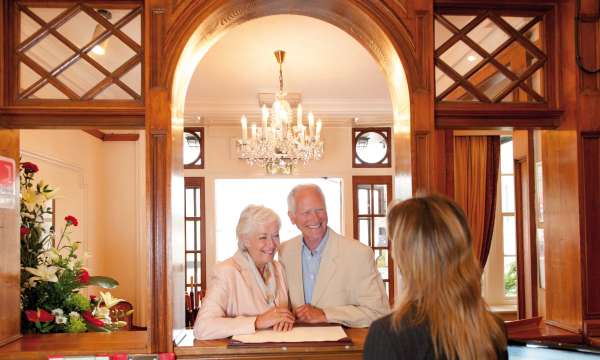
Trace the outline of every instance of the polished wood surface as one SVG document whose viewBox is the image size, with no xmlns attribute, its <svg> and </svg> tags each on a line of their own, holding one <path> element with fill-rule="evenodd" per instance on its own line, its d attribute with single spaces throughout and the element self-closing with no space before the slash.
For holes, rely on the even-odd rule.
<svg viewBox="0 0 600 360">
<path fill-rule="evenodd" d="M 92 136 L 93 136 L 102 141 L 135 141 L 139 140 L 139 134 L 131 133 L 132 134 L 120 133 L 106 133 L 100 130 L 96 129 L 91 129 L 89 130 L 82 130 L 85 132 Z"/>
<path fill-rule="evenodd" d="M 573 332 L 569 331 L 544 323 L 540 317 L 506 322 L 505 325 L 509 341 L 510 340 L 519 340 L 523 341 L 536 340 L 554 342 L 576 344 L 582 344 L 584 339 L 581 333 Z"/>
<path fill-rule="evenodd" d="M 111 333 L 54 334 L 25 335 L 20 339 L 0 347 L 0 359 L 29 360 L 45 360 L 51 355 L 70 355 L 68 356 L 122 353 L 135 354 L 143 354 L 149 352 L 149 345 L 147 339 L 147 335 L 145 331 L 120 331 Z"/>
<path fill-rule="evenodd" d="M 20 266 L 19 213 L 17 208 L 13 209 L 0 209 L 0 304 L 2 304 L 2 309 L 0 312 L 0 345 L 10 342 L 20 337 Z M 15 161 L 16 166 L 14 171 L 18 172 L 19 166 L 19 152 L 20 134 L 19 130 L 0 130 L 0 156 L 11 158 Z"/>
<path fill-rule="evenodd" d="M 362 359 L 362 354 L 365 340 L 368 329 L 344 329 L 352 341 L 353 345 L 333 345 L 319 346 L 314 344 L 302 346 L 275 347 L 227 348 L 228 339 L 206 341 L 194 340 L 191 330 L 187 330 L 185 336 L 181 341 L 174 349 L 177 359 L 266 359 L 355 359 Z"/>
</svg>

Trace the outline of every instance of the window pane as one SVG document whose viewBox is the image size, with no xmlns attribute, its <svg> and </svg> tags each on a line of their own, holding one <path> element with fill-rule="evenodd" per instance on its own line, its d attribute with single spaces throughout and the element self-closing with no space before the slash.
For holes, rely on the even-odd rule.
<svg viewBox="0 0 600 360">
<path fill-rule="evenodd" d="M 516 237 L 515 216 L 503 216 L 503 237 L 504 251 L 504 255 L 516 255 Z"/>
<path fill-rule="evenodd" d="M 188 217 L 193 217 L 194 215 L 194 188 L 186 188 L 185 191 L 185 216 Z"/>
<path fill-rule="evenodd" d="M 440 56 L 440 59 L 444 61 L 448 65 L 461 75 L 464 75 L 482 60 L 481 56 L 462 41 L 458 41 Z"/>
<path fill-rule="evenodd" d="M 358 214 L 363 214 L 361 215 L 370 214 L 370 185 L 359 185 L 358 188 Z"/>
<path fill-rule="evenodd" d="M 194 247 L 195 232 L 194 229 L 194 221 L 186 221 L 185 237 L 186 239 L 185 250 L 196 250 Z"/>
<path fill-rule="evenodd" d="M 512 140 L 510 140 L 501 144 L 501 153 L 500 157 L 501 163 L 501 174 L 513 174 L 513 144 Z"/>
<path fill-rule="evenodd" d="M 386 217 L 374 217 L 375 233 L 374 246 L 381 247 L 388 246 L 387 227 L 387 222 Z"/>
<path fill-rule="evenodd" d="M 367 163 L 372 164 L 381 162 L 385 157 L 387 153 L 387 142 L 385 137 L 380 133 L 371 131 L 361 134 L 356 141 L 356 156 L 360 158 L 356 163 L 361 163 L 361 161 Z"/>
<path fill-rule="evenodd" d="M 189 284 L 195 283 L 197 277 L 195 275 L 195 266 L 194 264 L 195 254 L 191 253 L 187 253 L 186 256 L 186 282 Z"/>
<path fill-rule="evenodd" d="M 504 256 L 504 290 L 505 296 L 517 296 L 517 278 L 516 257 L 514 256 Z"/>
<path fill-rule="evenodd" d="M 515 213 L 515 198 L 514 179 L 514 175 L 503 175 L 501 178 L 501 188 L 502 208 L 502 212 L 506 212 Z"/>
<path fill-rule="evenodd" d="M 201 231 L 201 221 L 196 221 L 196 250 L 204 251 L 202 250 L 204 250 L 201 245 L 202 234 Z"/>
<path fill-rule="evenodd" d="M 196 210 L 195 215 L 196 217 L 200 217 L 201 215 L 201 209 L 200 192 L 200 188 L 196 188 L 195 191 L 195 206 Z"/>
<path fill-rule="evenodd" d="M 385 215 L 387 211 L 387 188 L 385 184 L 380 184 L 376 185 L 373 185 L 373 192 L 374 208 L 373 213 L 379 215 Z"/>
<path fill-rule="evenodd" d="M 388 250 L 376 250 L 375 253 L 375 257 L 377 268 L 383 280 L 384 279 L 385 280 L 389 278 L 388 260 Z"/>
<path fill-rule="evenodd" d="M 370 225 L 371 223 L 370 219 L 359 219 L 359 238 L 358 240 L 362 243 L 368 246 L 370 246 L 369 238 L 370 232 Z"/>
</svg>

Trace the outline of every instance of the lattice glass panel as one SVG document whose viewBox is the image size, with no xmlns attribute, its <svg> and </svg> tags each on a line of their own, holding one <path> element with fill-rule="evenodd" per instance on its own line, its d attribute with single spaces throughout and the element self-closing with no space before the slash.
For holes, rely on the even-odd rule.
<svg viewBox="0 0 600 360">
<path fill-rule="evenodd" d="M 39 90 L 32 95 L 32 98 L 39 99 L 68 99 L 68 97 L 51 84 L 46 84 Z"/>
<path fill-rule="evenodd" d="M 492 102 L 496 103 L 519 102 L 544 102 L 546 94 L 543 90 L 546 76 L 544 70 L 547 59 L 544 49 L 543 18 L 539 13 L 534 16 L 503 16 L 500 11 L 472 9 L 473 15 L 465 14 L 457 15 L 435 14 L 435 69 L 436 101 L 469 102 Z M 459 31 L 467 25 L 469 30 Z M 534 76 L 528 76 L 535 71 Z"/>
<path fill-rule="evenodd" d="M 482 57 L 462 41 L 459 41 L 450 48 L 439 57 L 443 61 L 461 75 L 465 75 L 469 71 L 480 61 L 482 60 Z"/>
<path fill-rule="evenodd" d="M 94 99 L 101 100 L 108 100 L 112 99 L 125 100 L 130 100 L 134 98 L 120 87 L 114 84 L 113 84 L 94 97 Z"/>
<path fill-rule="evenodd" d="M 47 71 L 51 71 L 74 54 L 75 53 L 54 36 L 53 35 L 49 35 L 25 52 L 25 55 L 33 60 Z"/>
<path fill-rule="evenodd" d="M 22 41 L 32 35 L 42 27 L 30 17 L 23 12 L 20 12 L 20 24 L 21 24 L 19 41 Z"/>
<path fill-rule="evenodd" d="M 82 59 L 80 59 L 60 74 L 57 78 L 75 92 L 77 95 L 82 96 L 103 79 L 104 79 L 104 75 L 86 61 Z"/>
<path fill-rule="evenodd" d="M 141 94 L 141 81 L 142 71 L 141 65 L 139 63 L 123 75 L 120 79 L 122 81 L 134 91 L 139 94 Z"/>
<path fill-rule="evenodd" d="M 20 90 L 23 90 L 27 88 L 40 78 L 40 76 L 28 66 L 22 63 L 21 62 L 19 66 L 20 74 L 20 79 L 22 79 L 21 83 L 20 84 Z"/>
<path fill-rule="evenodd" d="M 143 50 L 141 46 L 143 36 L 142 29 L 142 9 L 140 5 L 119 5 L 119 9 L 103 8 L 90 8 L 86 2 L 75 1 L 67 7 L 33 6 L 28 2 L 15 1 L 20 19 L 18 34 L 18 40 L 13 50 L 15 58 L 24 60 L 19 61 L 14 69 L 19 75 L 19 88 L 15 98 L 19 100 L 34 99 L 63 99 L 67 97 L 73 100 L 142 100 L 142 66 Z M 51 27 L 49 23 L 58 24 Z"/>
<path fill-rule="evenodd" d="M 139 45 L 141 45 L 141 15 L 138 15 L 132 20 L 120 29 L 122 30 L 122 31 Z"/>
</svg>

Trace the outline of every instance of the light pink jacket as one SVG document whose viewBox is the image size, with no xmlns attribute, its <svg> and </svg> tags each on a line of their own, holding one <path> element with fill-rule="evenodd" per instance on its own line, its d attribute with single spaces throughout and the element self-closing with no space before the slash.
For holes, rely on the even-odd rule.
<svg viewBox="0 0 600 360">
<path fill-rule="evenodd" d="M 271 307 L 266 301 L 252 273 L 248 263 L 242 254 L 238 251 L 234 256 L 216 265 L 209 281 L 209 286 L 196 319 L 193 330 L 195 338 L 205 340 L 225 338 L 234 335 L 255 333 L 255 322 L 256 316 L 262 314 Z M 276 284 L 275 306 L 288 308 L 288 295 L 285 277 L 282 267 L 277 261 L 273 261 L 273 265 Z"/>
</svg>

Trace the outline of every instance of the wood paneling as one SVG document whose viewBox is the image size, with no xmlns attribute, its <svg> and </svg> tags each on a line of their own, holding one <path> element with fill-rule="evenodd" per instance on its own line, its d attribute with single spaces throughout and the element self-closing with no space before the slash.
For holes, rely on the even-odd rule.
<svg viewBox="0 0 600 360">
<path fill-rule="evenodd" d="M 77 356 L 85 355 L 96 354 L 118 353 L 133 354 L 141 354 L 149 352 L 149 346 L 147 340 L 145 331 L 120 331 L 112 333 L 97 333 L 93 332 L 80 334 L 50 334 L 28 335 L 3 347 L 0 347 L 0 358 L 4 359 L 25 360 L 47 360 L 50 355 Z"/>
<path fill-rule="evenodd" d="M 131 133 L 132 134 L 118 133 L 104 133 L 103 131 L 96 129 L 91 129 L 89 130 L 83 130 L 83 131 L 93 136 L 102 141 L 137 141 L 139 138 L 139 134 L 135 134 Z"/>
<path fill-rule="evenodd" d="M 2 304 L 2 309 L 0 312 L 0 346 L 12 341 L 20 337 L 20 261 L 19 228 L 20 221 L 19 216 L 19 212 L 17 208 L 14 209 L 0 209 L 0 304 Z M 19 165 L 19 130 L 0 130 L 0 156 L 11 158 L 15 160 L 17 172 Z"/>
<path fill-rule="evenodd" d="M 538 291 L 537 250 L 536 245 L 534 177 L 533 132 L 529 131 L 514 131 L 513 136 L 513 148 L 515 179 L 515 202 L 517 234 L 518 290 L 519 318 L 529 318 L 538 316 Z"/>
<path fill-rule="evenodd" d="M 430 183 L 431 179 L 430 174 L 430 165 L 431 167 L 429 143 L 428 140 L 429 136 L 428 132 L 419 131 L 415 133 L 414 140 L 415 145 L 414 149 L 416 161 L 415 162 L 415 178 L 414 182 L 415 186 L 415 192 L 422 192 L 429 191 L 431 187 Z"/>
<path fill-rule="evenodd" d="M 35 107 L 31 107 L 8 108 L 0 109 L 0 120 L 6 127 L 24 129 L 37 129 L 44 128 L 48 129 L 65 128 L 85 128 L 96 129 L 100 128 L 121 129 L 143 129 L 145 121 L 143 108 L 131 109 L 115 107 L 99 108 L 84 108 L 80 107 L 62 108 L 50 108 L 43 106 Z"/>
<path fill-rule="evenodd" d="M 600 263 L 597 259 L 600 255 L 600 188 L 599 184 L 600 174 L 600 133 L 593 133 L 591 134 L 583 134 L 582 139 L 582 180 L 584 197 L 582 196 L 583 202 L 582 225 L 583 240 L 582 249 L 583 262 L 582 266 L 583 270 L 584 298 L 584 315 L 586 319 L 594 318 L 600 320 Z"/>
<path fill-rule="evenodd" d="M 543 186 L 544 198 L 544 226 L 546 289 L 546 322 L 574 332 L 582 331 L 582 296 L 580 239 L 579 224 L 577 144 L 577 131 L 564 129 L 560 131 L 543 131 L 542 138 Z"/>
<path fill-rule="evenodd" d="M 464 105 L 448 106 L 450 104 L 435 104 L 435 123 L 437 128 L 458 129 L 500 129 L 513 128 L 517 129 L 536 128 L 556 128 L 560 123 L 563 113 L 561 110 L 537 110 L 529 106 L 516 106 L 509 108 L 503 108 L 491 104 L 484 107 L 485 108 Z"/>
</svg>

